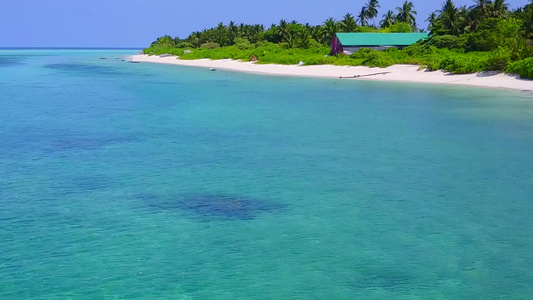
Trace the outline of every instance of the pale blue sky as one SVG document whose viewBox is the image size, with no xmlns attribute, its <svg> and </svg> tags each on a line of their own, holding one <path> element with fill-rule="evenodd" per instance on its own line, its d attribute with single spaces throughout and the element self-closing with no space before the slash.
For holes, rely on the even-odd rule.
<svg viewBox="0 0 533 300">
<path fill-rule="evenodd" d="M 215 26 L 220 22 L 226 24 L 232 20 L 238 23 L 259 23 L 268 27 L 273 23 L 278 23 L 280 19 L 295 20 L 304 23 L 319 24 L 329 17 L 340 19 L 348 12 L 356 15 L 367 0 L 349 1 L 345 0 L 329 1 L 298 0 L 286 1 L 275 0 L 259 1 L 232 0 L 220 1 L 192 0 L 170 0 L 0 0 L 0 47 L 145 47 L 158 37 L 167 34 L 184 38 L 191 32 Z M 418 25 L 426 25 L 424 21 L 432 11 L 439 9 L 443 0 L 438 1 L 424 0 L 412 0 L 418 14 L 417 19 Z M 402 0 L 380 0 L 379 18 L 387 11 L 401 5 Z M 530 0 L 506 0 L 513 9 L 527 4 Z M 473 0 L 455 0 L 456 5 L 473 5 Z"/>
</svg>

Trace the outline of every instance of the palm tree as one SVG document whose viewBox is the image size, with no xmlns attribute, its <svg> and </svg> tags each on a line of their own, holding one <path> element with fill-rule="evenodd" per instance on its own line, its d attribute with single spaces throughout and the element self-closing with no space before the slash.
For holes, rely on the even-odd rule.
<svg viewBox="0 0 533 300">
<path fill-rule="evenodd" d="M 325 33 L 323 26 L 316 25 L 318 26 L 312 26 L 310 30 L 310 31 L 312 38 L 322 44 L 326 44 L 331 41 L 326 40 Z"/>
<path fill-rule="evenodd" d="M 375 28 L 375 23 L 374 18 L 377 17 L 378 13 L 377 7 L 378 8 L 380 8 L 380 5 L 378 4 L 378 0 L 368 0 L 367 4 L 366 5 L 366 10 L 367 16 L 368 18 L 373 20 L 374 26 Z"/>
<path fill-rule="evenodd" d="M 430 32 L 432 29 L 435 25 L 438 19 L 437 16 L 436 12 L 432 12 L 429 16 L 425 21 L 429 23 L 428 24 L 427 28 Z"/>
<path fill-rule="evenodd" d="M 288 26 L 288 34 L 286 39 L 285 42 L 287 42 L 289 47 L 292 48 L 298 43 L 298 40 L 300 33 L 296 25 L 297 25 L 297 21 L 296 23 L 291 22 Z"/>
<path fill-rule="evenodd" d="M 442 24 L 445 30 L 454 35 L 459 34 L 459 24 L 460 20 L 459 15 L 459 10 L 455 6 L 452 0 L 446 0 L 442 7 L 440 11 L 441 14 Z"/>
<path fill-rule="evenodd" d="M 397 15 L 397 21 L 402 22 L 408 23 L 412 26 L 416 23 L 415 18 L 415 14 L 416 16 L 417 12 L 413 10 L 414 6 L 412 2 L 406 0 L 402 6 L 401 7 L 397 7 L 398 14 Z"/>
<path fill-rule="evenodd" d="M 167 35 L 160 37 L 154 42 L 151 44 L 153 45 L 155 44 L 163 46 L 171 47 L 175 46 L 175 41 L 171 36 Z"/>
<path fill-rule="evenodd" d="M 329 43 L 333 37 L 338 30 L 338 23 L 332 18 L 328 18 L 328 19 L 324 21 L 323 25 L 324 31 L 324 39 L 327 39 Z"/>
<path fill-rule="evenodd" d="M 508 5 L 505 0 L 494 0 L 494 1 L 490 6 L 491 16 L 494 17 L 501 17 L 505 16 L 509 12 L 508 7 Z"/>
<path fill-rule="evenodd" d="M 305 23 L 303 26 L 303 30 L 309 33 L 310 39 L 315 39 L 316 41 L 314 33 L 315 31 L 315 27 L 308 23 Z"/>
<path fill-rule="evenodd" d="M 228 26 L 228 32 L 230 43 L 233 44 L 234 39 L 238 37 L 239 29 L 240 28 L 236 25 L 234 21 L 230 21 L 229 25 Z"/>
<path fill-rule="evenodd" d="M 319 41 L 320 41 L 321 44 L 325 44 L 325 45 L 331 42 L 329 34 L 325 26 L 318 26 L 316 27 L 315 28 L 313 34 L 314 35 L 316 40 Z"/>
<path fill-rule="evenodd" d="M 478 15 L 480 20 L 484 18 L 488 15 L 488 9 L 491 2 L 490 0 L 474 0 L 475 4 L 476 5 L 471 6 L 470 9 L 475 11 Z"/>
<path fill-rule="evenodd" d="M 339 22 L 340 27 L 343 32 L 352 32 L 356 29 L 357 25 L 355 20 L 353 16 L 349 13 L 347 13 L 342 21 Z"/>
<path fill-rule="evenodd" d="M 281 19 L 279 24 L 276 28 L 276 35 L 278 36 L 279 40 L 279 42 L 284 42 L 290 39 L 290 30 L 287 21 L 283 19 Z"/>
<path fill-rule="evenodd" d="M 388 12 L 382 16 L 383 18 L 383 19 L 380 23 L 381 28 L 385 28 L 389 27 L 393 25 L 396 19 L 396 16 L 392 10 L 388 10 Z"/>
<path fill-rule="evenodd" d="M 533 38 L 533 14 L 529 14 L 529 17 L 525 19 L 524 24 L 524 29 L 527 37 L 528 36 L 529 38 Z"/>
<path fill-rule="evenodd" d="M 201 37 L 202 33 L 199 31 L 195 31 L 191 33 L 185 40 L 190 43 L 193 47 L 198 48 L 201 44 Z"/>
<path fill-rule="evenodd" d="M 299 42 L 298 47 L 305 49 L 306 49 L 310 48 L 311 44 L 311 34 L 309 28 L 304 26 L 305 27 L 301 27 L 299 34 Z"/>
<path fill-rule="evenodd" d="M 421 32 L 421 29 L 418 28 L 418 23 L 417 25 L 416 20 L 414 20 L 411 26 L 411 32 Z"/>
<path fill-rule="evenodd" d="M 241 37 L 245 34 L 246 30 L 246 27 L 247 25 L 243 23 L 240 23 L 238 27 L 238 32 L 239 32 Z"/>
<path fill-rule="evenodd" d="M 368 16 L 367 9 L 367 7 L 363 6 L 361 9 L 360 14 L 357 16 L 358 20 L 359 21 L 361 26 L 367 26 L 367 24 L 366 20 Z"/>
<path fill-rule="evenodd" d="M 260 24 L 256 24 L 252 26 L 250 30 L 249 37 L 250 42 L 255 43 L 263 39 L 265 30 L 264 25 Z"/>
<path fill-rule="evenodd" d="M 228 33 L 226 27 L 222 24 L 224 23 L 220 22 L 214 31 L 213 41 L 221 46 L 226 46 L 228 42 Z"/>
<path fill-rule="evenodd" d="M 462 25 L 462 31 L 467 33 L 475 31 L 481 22 L 481 20 L 478 13 L 476 9 L 472 9 L 468 10 L 464 7 L 460 7 L 458 16 L 459 14 L 458 20 Z M 460 29 L 461 25 L 458 25 L 459 29 Z"/>
</svg>

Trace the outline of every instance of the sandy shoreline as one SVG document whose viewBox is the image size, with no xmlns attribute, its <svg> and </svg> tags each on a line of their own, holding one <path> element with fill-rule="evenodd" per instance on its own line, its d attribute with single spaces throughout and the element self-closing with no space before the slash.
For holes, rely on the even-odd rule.
<svg viewBox="0 0 533 300">
<path fill-rule="evenodd" d="M 162 57 L 139 54 L 128 57 L 131 60 L 137 62 L 159 63 L 186 66 L 210 68 L 269 75 L 315 77 L 330 78 L 353 77 L 345 80 L 367 80 L 423 83 L 473 86 L 510 89 L 528 91 L 533 91 L 533 80 L 520 79 L 516 76 L 498 73 L 485 72 L 483 73 L 454 75 L 439 71 L 429 72 L 425 70 L 419 70 L 419 66 L 409 65 L 396 65 L 386 68 L 378 68 L 324 65 L 304 66 L 291 65 L 257 64 L 226 59 L 220 60 L 201 59 L 197 60 L 180 60 L 174 56 Z"/>
</svg>

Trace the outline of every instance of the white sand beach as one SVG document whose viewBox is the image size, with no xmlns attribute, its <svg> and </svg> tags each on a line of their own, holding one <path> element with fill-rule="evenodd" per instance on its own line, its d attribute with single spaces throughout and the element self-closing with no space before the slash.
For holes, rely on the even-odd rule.
<svg viewBox="0 0 533 300">
<path fill-rule="evenodd" d="M 433 71 L 421 70 L 417 65 L 396 65 L 385 68 L 377 68 L 345 66 L 321 65 L 306 66 L 266 64 L 258 64 L 228 59 L 218 60 L 201 59 L 197 60 L 181 60 L 174 56 L 161 57 L 139 54 L 129 57 L 130 60 L 137 62 L 158 63 L 197 67 L 211 68 L 261 74 L 287 76 L 317 77 L 332 78 L 349 77 L 345 80 L 374 80 L 438 84 L 461 85 L 533 91 L 533 80 L 521 79 L 517 76 L 493 72 L 486 72 L 471 74 L 451 74 L 441 71 Z"/>
</svg>

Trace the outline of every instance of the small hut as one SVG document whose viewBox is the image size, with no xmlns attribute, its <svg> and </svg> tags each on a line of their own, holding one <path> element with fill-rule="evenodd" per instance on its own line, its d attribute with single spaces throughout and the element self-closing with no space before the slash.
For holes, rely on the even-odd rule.
<svg viewBox="0 0 533 300">
<path fill-rule="evenodd" d="M 400 49 L 413 44 L 422 39 L 428 38 L 428 33 L 336 33 L 331 44 L 331 55 L 336 55 L 340 53 L 343 53 L 347 55 L 357 51 L 362 48 L 367 48 L 379 50 L 383 50 L 391 47 L 395 47 Z"/>
</svg>

